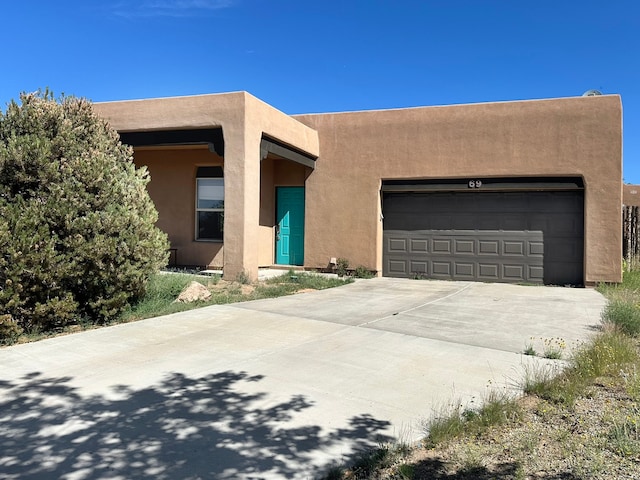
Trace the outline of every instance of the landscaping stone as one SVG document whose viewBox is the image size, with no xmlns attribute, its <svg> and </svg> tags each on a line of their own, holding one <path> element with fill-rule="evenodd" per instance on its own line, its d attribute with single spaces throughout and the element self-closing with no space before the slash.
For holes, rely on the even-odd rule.
<svg viewBox="0 0 640 480">
<path fill-rule="evenodd" d="M 193 280 L 190 284 L 185 287 L 176 300 L 176 302 L 180 302 L 187 303 L 198 301 L 203 301 L 209 299 L 212 295 L 210 291 L 203 285 Z"/>
</svg>

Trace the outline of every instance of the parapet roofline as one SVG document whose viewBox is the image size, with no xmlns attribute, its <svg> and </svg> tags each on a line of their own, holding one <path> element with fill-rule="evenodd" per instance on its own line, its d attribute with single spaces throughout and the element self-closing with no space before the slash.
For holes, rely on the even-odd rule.
<svg viewBox="0 0 640 480">
<path fill-rule="evenodd" d="M 335 115 L 361 113 L 365 112 L 370 113 L 380 112 L 401 111 L 432 108 L 467 107 L 520 103 L 545 102 L 570 100 L 584 98 L 609 98 L 614 97 L 621 98 L 621 94 L 604 94 L 597 96 L 590 96 L 586 97 L 581 95 L 566 97 L 557 97 L 529 99 L 507 100 L 478 102 L 447 104 L 423 105 L 419 105 L 403 107 L 379 108 L 356 110 L 351 110 L 327 112 L 301 113 L 291 114 L 292 117 L 305 116 Z"/>
</svg>

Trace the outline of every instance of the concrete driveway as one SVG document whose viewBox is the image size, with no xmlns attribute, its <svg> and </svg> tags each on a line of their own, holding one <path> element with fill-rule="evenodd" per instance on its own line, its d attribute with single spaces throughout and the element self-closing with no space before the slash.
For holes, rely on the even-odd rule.
<svg viewBox="0 0 640 480">
<path fill-rule="evenodd" d="M 5 479 L 58 478 L 63 479 L 312 478 L 358 451 L 392 438 L 415 440 L 423 434 L 421 421 L 451 402 L 478 403 L 491 387 L 515 392 L 525 363 L 540 361 L 520 354 L 528 342 L 542 352 L 545 339 L 560 338 L 570 346 L 589 337 L 597 326 L 604 299 L 595 290 L 377 278 L 334 289 L 232 305 L 218 306 L 0 349 L 0 477 Z"/>
</svg>

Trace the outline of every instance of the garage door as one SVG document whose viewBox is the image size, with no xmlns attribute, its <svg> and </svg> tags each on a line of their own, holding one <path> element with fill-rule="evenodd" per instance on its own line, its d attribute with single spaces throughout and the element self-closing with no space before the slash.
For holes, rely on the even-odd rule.
<svg viewBox="0 0 640 480">
<path fill-rule="evenodd" d="M 573 191 L 486 192 L 383 193 L 383 209 L 384 223 L 383 272 L 384 276 L 523 283 L 576 285 L 583 284 L 583 190 Z"/>
</svg>

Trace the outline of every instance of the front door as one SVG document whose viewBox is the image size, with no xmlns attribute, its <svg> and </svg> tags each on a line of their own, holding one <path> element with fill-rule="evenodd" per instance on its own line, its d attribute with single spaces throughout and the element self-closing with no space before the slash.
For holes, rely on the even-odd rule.
<svg viewBox="0 0 640 480">
<path fill-rule="evenodd" d="M 282 265 L 303 265 L 304 261 L 304 226 L 305 204 L 305 191 L 304 187 L 276 187 L 276 263 Z"/>
</svg>

